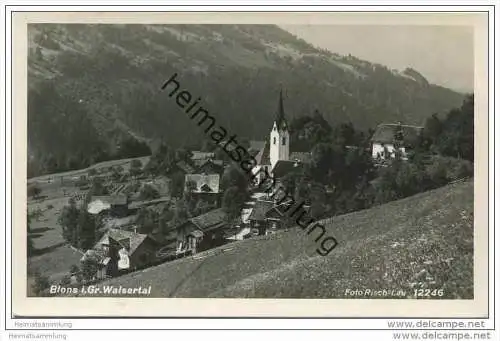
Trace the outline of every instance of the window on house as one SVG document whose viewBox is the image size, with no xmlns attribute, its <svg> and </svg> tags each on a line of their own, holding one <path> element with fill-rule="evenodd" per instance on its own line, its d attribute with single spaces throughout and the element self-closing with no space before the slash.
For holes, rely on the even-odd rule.
<svg viewBox="0 0 500 341">
<path fill-rule="evenodd" d="M 273 143 L 275 146 L 276 142 L 276 137 L 274 137 L 273 139 Z"/>
<path fill-rule="evenodd" d="M 286 143 L 286 137 L 283 137 L 282 140 L 282 145 L 285 145 Z"/>
</svg>

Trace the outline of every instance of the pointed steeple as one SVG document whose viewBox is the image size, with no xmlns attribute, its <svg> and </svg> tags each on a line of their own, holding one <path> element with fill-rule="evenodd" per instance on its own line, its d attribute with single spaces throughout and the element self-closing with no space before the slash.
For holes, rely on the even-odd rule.
<svg viewBox="0 0 500 341">
<path fill-rule="evenodd" d="M 283 94 L 282 89 L 280 89 L 280 93 L 278 109 L 275 121 L 277 126 L 279 130 L 288 128 L 287 127 L 287 125 L 285 117 L 283 101 Z"/>
</svg>

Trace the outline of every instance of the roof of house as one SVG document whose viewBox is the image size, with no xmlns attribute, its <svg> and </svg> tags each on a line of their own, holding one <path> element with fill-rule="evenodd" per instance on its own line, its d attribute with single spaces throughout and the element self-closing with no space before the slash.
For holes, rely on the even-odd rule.
<svg viewBox="0 0 500 341">
<path fill-rule="evenodd" d="M 176 163 L 176 166 L 186 173 L 189 174 L 194 172 L 195 171 L 195 167 L 191 164 L 183 160 L 181 160 Z"/>
<path fill-rule="evenodd" d="M 129 204 L 128 207 L 130 209 L 136 209 L 147 206 L 154 205 L 170 201 L 170 198 L 168 197 L 162 197 L 160 198 L 149 200 L 135 201 Z"/>
<path fill-rule="evenodd" d="M 127 205 L 128 201 L 127 199 L 127 195 L 120 193 L 118 194 L 114 194 L 110 196 L 109 203 L 112 205 Z"/>
<path fill-rule="evenodd" d="M 225 236 L 226 239 L 235 240 L 240 240 L 245 238 L 245 236 L 249 235 L 251 232 L 251 228 L 247 227 L 242 227 L 238 232 L 234 233 L 228 232 Z"/>
<path fill-rule="evenodd" d="M 394 137 L 397 132 L 399 127 L 401 127 L 403 135 L 403 144 L 410 144 L 414 143 L 417 139 L 423 128 L 424 127 L 413 126 L 409 125 L 389 124 L 380 124 L 376 129 L 372 137 L 372 142 L 390 144 L 394 143 Z"/>
<path fill-rule="evenodd" d="M 275 204 L 271 201 L 256 201 L 249 216 L 248 215 L 248 220 L 261 221 L 265 221 L 266 219 L 266 213 L 272 209 L 274 205 Z"/>
<path fill-rule="evenodd" d="M 97 249 L 89 249 L 84 252 L 81 257 L 80 260 L 82 262 L 89 258 L 93 258 L 97 259 L 98 262 L 102 262 L 106 257 L 105 253 L 100 249 L 96 248 Z"/>
<path fill-rule="evenodd" d="M 283 211 L 285 211 L 285 208 L 276 206 L 274 206 L 267 212 L 266 213 L 266 218 L 270 219 L 268 218 L 280 219 L 282 218 L 284 214 Z"/>
<path fill-rule="evenodd" d="M 292 152 L 289 157 L 289 159 L 293 161 L 297 160 L 303 163 L 310 163 L 312 159 L 312 156 L 310 152 Z"/>
<path fill-rule="evenodd" d="M 104 225 L 104 229 L 118 228 L 134 224 L 136 222 L 137 216 L 135 215 L 125 217 L 121 218 L 114 218 L 107 221 Z"/>
<path fill-rule="evenodd" d="M 201 230 L 206 231 L 216 228 L 225 224 L 227 215 L 222 208 L 217 208 L 219 209 L 212 210 L 208 212 L 193 218 L 188 219 Z"/>
<path fill-rule="evenodd" d="M 200 172 L 200 169 L 207 166 L 211 166 L 217 169 L 221 172 L 224 170 L 224 164 L 223 160 L 213 159 L 202 159 L 200 160 L 194 160 L 194 164 L 196 165 L 196 172 Z"/>
<path fill-rule="evenodd" d="M 199 230 L 195 230 L 189 233 L 189 234 L 197 238 L 199 238 L 203 237 L 203 232 Z"/>
<path fill-rule="evenodd" d="M 192 192 L 197 193 L 220 193 L 219 183 L 220 185 L 220 178 L 219 174 L 185 174 L 185 187 L 187 190 L 188 182 L 194 182 L 196 185 L 196 189 Z"/>
<path fill-rule="evenodd" d="M 103 211 L 109 209 L 111 206 L 109 202 L 109 197 L 93 197 L 87 207 L 87 212 L 91 214 L 98 214 Z"/>
<path fill-rule="evenodd" d="M 114 240 L 119 243 L 125 248 L 128 248 L 128 254 L 132 255 L 136 250 L 148 237 L 146 234 L 140 234 L 129 231 L 122 230 L 111 228 L 113 229 L 109 229 L 97 243 L 94 248 L 96 249 L 100 248 L 105 244 L 109 245 L 110 239 Z"/>
<path fill-rule="evenodd" d="M 215 153 L 213 152 L 212 152 L 193 151 L 192 150 L 192 154 L 191 159 L 194 160 L 206 159 L 215 157 Z"/>
<path fill-rule="evenodd" d="M 277 177 L 277 178 L 281 177 L 294 170 L 297 170 L 304 166 L 301 162 L 299 162 L 291 160 L 278 160 L 274 166 L 272 170 L 273 177 Z"/>
</svg>

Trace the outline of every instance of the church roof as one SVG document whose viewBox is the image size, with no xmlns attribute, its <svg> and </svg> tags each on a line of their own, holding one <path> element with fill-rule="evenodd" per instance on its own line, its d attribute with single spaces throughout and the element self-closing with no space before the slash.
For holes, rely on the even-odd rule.
<svg viewBox="0 0 500 341">
<path fill-rule="evenodd" d="M 287 129 L 287 123 L 285 117 L 284 109 L 283 100 L 282 90 L 280 90 L 280 94 L 279 101 L 278 109 L 275 120 L 276 124 L 277 124 L 278 130 L 282 130 Z"/>
<path fill-rule="evenodd" d="M 258 153 L 255 157 L 256 160 L 258 165 L 269 165 L 270 163 L 270 154 L 269 141 L 266 141 L 264 146 Z"/>
</svg>

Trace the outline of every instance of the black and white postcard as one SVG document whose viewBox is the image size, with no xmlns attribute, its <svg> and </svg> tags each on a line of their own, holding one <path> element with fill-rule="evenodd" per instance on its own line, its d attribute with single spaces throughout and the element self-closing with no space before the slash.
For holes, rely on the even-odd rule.
<svg viewBox="0 0 500 341">
<path fill-rule="evenodd" d="M 488 306 L 488 73 L 487 16 L 480 13 L 149 13 L 18 13 L 13 16 L 13 183 L 12 267 L 13 313 L 20 316 L 325 317 L 366 316 L 487 316 Z"/>
</svg>

